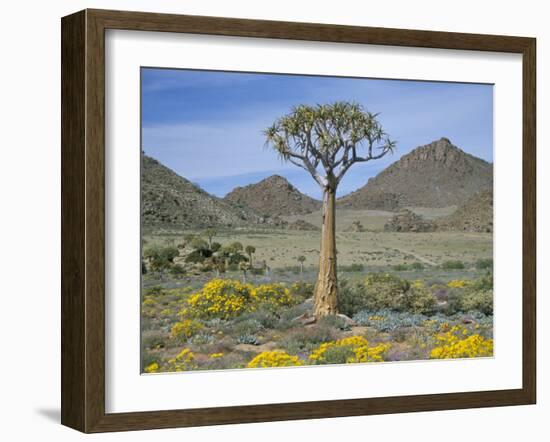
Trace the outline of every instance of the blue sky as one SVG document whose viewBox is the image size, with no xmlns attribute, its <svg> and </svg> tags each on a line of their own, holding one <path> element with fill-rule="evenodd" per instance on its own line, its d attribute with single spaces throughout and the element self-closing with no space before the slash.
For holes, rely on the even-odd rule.
<svg viewBox="0 0 550 442">
<path fill-rule="evenodd" d="M 304 193 L 320 198 L 320 190 L 308 173 L 291 164 L 281 162 L 274 151 L 264 148 L 265 141 L 262 131 L 297 104 L 309 104 L 328 103 L 342 100 L 358 102 L 371 112 L 380 112 L 379 118 L 385 130 L 398 143 L 396 152 L 379 160 L 354 165 L 347 173 L 337 190 L 340 196 L 361 187 L 367 180 L 416 147 L 444 137 L 465 151 L 489 161 L 493 162 L 493 90 L 492 85 L 351 78 L 222 72 L 142 68 L 142 147 L 145 152 L 184 177 L 198 184 L 207 191 L 218 196 L 223 196 L 235 187 L 256 182 L 275 173 L 283 176 Z"/>
</svg>

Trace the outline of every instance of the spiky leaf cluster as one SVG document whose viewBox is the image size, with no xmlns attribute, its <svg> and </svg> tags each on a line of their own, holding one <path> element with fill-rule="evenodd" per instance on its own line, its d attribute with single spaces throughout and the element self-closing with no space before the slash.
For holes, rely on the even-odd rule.
<svg viewBox="0 0 550 442">
<path fill-rule="evenodd" d="M 390 139 L 377 119 L 378 115 L 367 111 L 359 104 L 347 102 L 336 102 L 331 104 L 319 104 L 314 106 L 300 105 L 293 108 L 290 113 L 280 118 L 264 131 L 266 138 L 266 144 L 276 150 L 284 161 L 288 161 L 308 171 L 321 187 L 336 187 L 352 164 L 381 158 L 389 152 L 393 152 L 396 143 Z"/>
</svg>

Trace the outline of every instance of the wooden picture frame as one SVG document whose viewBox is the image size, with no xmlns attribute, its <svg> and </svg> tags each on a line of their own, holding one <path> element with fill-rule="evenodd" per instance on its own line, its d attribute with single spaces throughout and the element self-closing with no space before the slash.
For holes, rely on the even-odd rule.
<svg viewBox="0 0 550 442">
<path fill-rule="evenodd" d="M 99 432 L 317 418 L 530 404 L 536 400 L 536 160 L 536 42 L 533 38 L 301 23 L 101 10 L 84 10 L 62 19 L 62 339 L 62 424 L 84 432 Z M 105 29 L 151 31 L 346 43 L 500 52 L 521 54 L 523 61 L 523 134 L 523 384 L 519 389 L 323 401 L 109 414 L 105 412 L 105 150 Z"/>
</svg>

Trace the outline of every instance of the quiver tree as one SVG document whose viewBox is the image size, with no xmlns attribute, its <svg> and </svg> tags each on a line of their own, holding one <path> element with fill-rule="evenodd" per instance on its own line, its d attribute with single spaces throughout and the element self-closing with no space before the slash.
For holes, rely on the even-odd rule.
<svg viewBox="0 0 550 442">
<path fill-rule="evenodd" d="M 302 255 L 301 255 L 297 257 L 297 259 L 300 265 L 300 276 L 303 276 L 303 270 L 304 262 L 306 261 L 306 257 Z"/>
<path fill-rule="evenodd" d="M 203 236 L 207 238 L 209 248 L 212 249 L 212 239 L 217 235 L 217 231 L 216 230 L 212 228 L 208 228 L 203 232 Z"/>
<path fill-rule="evenodd" d="M 253 255 L 256 251 L 256 249 L 254 246 L 248 245 L 247 247 L 246 245 L 245 252 L 248 254 L 249 258 L 250 266 L 253 267 Z"/>
<path fill-rule="evenodd" d="M 283 160 L 287 161 L 307 171 L 323 191 L 321 244 L 320 248 L 319 271 L 314 292 L 314 313 L 316 318 L 337 313 L 337 272 L 335 230 L 335 204 L 337 187 L 352 164 L 379 159 L 395 149 L 395 142 L 389 139 L 377 118 L 378 114 L 367 112 L 360 104 L 345 102 L 337 102 L 332 104 L 311 106 L 301 105 L 293 108 L 289 114 L 280 118 L 270 127 L 264 131 L 267 140 L 266 144 L 276 150 Z"/>
</svg>

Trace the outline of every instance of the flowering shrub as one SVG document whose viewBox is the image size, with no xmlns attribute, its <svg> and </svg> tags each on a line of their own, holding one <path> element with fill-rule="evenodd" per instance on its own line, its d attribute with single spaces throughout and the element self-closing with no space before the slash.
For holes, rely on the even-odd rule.
<svg viewBox="0 0 550 442">
<path fill-rule="evenodd" d="M 172 337 L 176 338 L 180 338 L 189 339 L 203 329 L 203 325 L 199 322 L 194 320 L 188 319 L 184 319 L 180 322 L 175 323 L 171 330 Z"/>
<path fill-rule="evenodd" d="M 213 353 L 208 356 L 212 359 L 216 359 L 220 358 L 224 356 L 224 353 L 220 352 L 221 353 Z"/>
<path fill-rule="evenodd" d="M 351 317 L 362 310 L 376 311 L 381 310 L 406 311 L 413 313 L 431 314 L 434 310 L 436 302 L 434 295 L 419 281 L 410 282 L 397 276 L 387 273 L 369 273 L 363 282 L 352 285 L 345 281 L 341 281 L 338 302 L 339 311 Z"/>
<path fill-rule="evenodd" d="M 452 288 L 463 288 L 471 284 L 470 283 L 470 282 L 466 280 L 452 280 L 447 283 L 447 287 Z"/>
<path fill-rule="evenodd" d="M 275 308 L 281 306 L 288 306 L 294 304 L 294 300 L 288 288 L 281 284 L 273 283 L 275 284 L 263 284 L 256 287 L 251 286 L 252 297 L 255 303 L 262 304 L 269 308 Z"/>
<path fill-rule="evenodd" d="M 156 304 L 156 300 L 149 297 L 148 297 L 144 299 L 142 305 L 145 306 L 155 306 Z"/>
<path fill-rule="evenodd" d="M 174 313 L 171 309 L 167 308 L 164 309 L 160 311 L 160 316 L 165 317 L 169 317 L 173 315 Z"/>
<path fill-rule="evenodd" d="M 144 372 L 147 373 L 154 373 L 158 372 L 159 368 L 159 364 L 155 362 L 153 362 L 144 368 Z"/>
<path fill-rule="evenodd" d="M 195 359 L 194 355 L 188 348 L 184 348 L 180 353 L 173 358 L 168 360 L 168 367 L 167 371 L 187 371 L 196 368 L 194 361 Z"/>
<path fill-rule="evenodd" d="M 216 317 L 223 318 L 230 318 L 238 315 L 246 310 L 252 302 L 252 294 L 249 285 L 240 283 L 239 281 L 229 280 L 214 279 L 203 286 L 202 290 L 190 296 L 187 301 L 187 307 L 182 310 L 182 314 L 205 319 Z"/>
<path fill-rule="evenodd" d="M 493 315 L 493 289 L 484 289 L 476 290 L 474 286 L 470 286 L 465 290 L 454 290 L 449 294 L 447 311 L 451 313 L 478 311 L 486 315 Z"/>
<path fill-rule="evenodd" d="M 258 368 L 275 367 L 298 366 L 303 365 L 303 362 L 296 356 L 292 356 L 283 351 L 264 351 L 256 356 L 248 363 L 247 368 Z"/>
<path fill-rule="evenodd" d="M 434 311 L 436 303 L 436 298 L 428 289 L 422 286 L 414 285 L 404 295 L 401 307 L 397 310 L 403 311 L 404 310 L 416 314 L 432 314 Z"/>
<path fill-rule="evenodd" d="M 386 309 L 397 310 L 400 308 L 404 293 L 410 288 L 410 284 L 405 280 L 396 276 L 386 273 L 372 273 L 367 275 L 365 279 L 362 283 L 348 284 L 346 280 L 341 280 L 339 289 L 338 306 L 339 311 L 351 317 L 360 310 L 377 310 Z"/>
<path fill-rule="evenodd" d="M 461 301 L 461 306 L 463 311 L 470 311 L 475 310 L 483 313 L 487 315 L 493 315 L 493 290 L 481 290 L 479 291 L 472 291 L 464 295 Z"/>
<path fill-rule="evenodd" d="M 283 284 L 265 284 L 258 286 L 250 284 L 244 284 L 236 280 L 214 279 L 203 286 L 202 290 L 190 296 L 187 301 L 186 306 L 180 313 L 184 316 L 189 316 L 197 318 L 210 319 L 214 318 L 229 319 L 237 316 L 245 312 L 255 311 L 259 305 L 270 307 L 293 305 L 294 301 L 288 289 Z"/>
<path fill-rule="evenodd" d="M 306 282 L 299 281 L 292 284 L 290 288 L 291 294 L 294 298 L 306 299 L 312 296 L 314 289 L 314 285 Z"/>
<path fill-rule="evenodd" d="M 372 362 L 381 362 L 386 351 L 390 348 L 390 344 L 380 344 L 376 346 L 369 346 L 369 342 L 363 336 L 351 336 L 335 341 L 324 343 L 310 354 L 309 359 L 316 364 L 345 363 Z"/>
<path fill-rule="evenodd" d="M 478 357 L 487 357 L 493 355 L 493 340 L 485 338 L 478 334 L 469 335 L 468 329 L 460 326 L 454 326 L 448 332 L 435 336 L 438 346 L 432 349 L 430 356 L 433 359 L 469 358 Z"/>
</svg>

